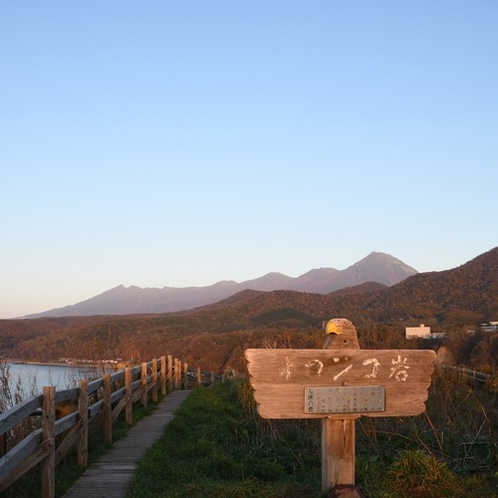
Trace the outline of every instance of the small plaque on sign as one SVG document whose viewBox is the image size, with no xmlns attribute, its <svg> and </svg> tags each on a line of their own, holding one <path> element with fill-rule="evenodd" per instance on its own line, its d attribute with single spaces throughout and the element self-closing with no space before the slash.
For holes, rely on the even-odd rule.
<svg viewBox="0 0 498 498">
<path fill-rule="evenodd" d="M 363 387 L 355 386 L 342 387 L 305 387 L 305 413 L 319 414 L 322 413 L 349 413 L 372 412 L 381 412 L 385 411 L 385 388 L 382 386 L 369 386 Z"/>
</svg>

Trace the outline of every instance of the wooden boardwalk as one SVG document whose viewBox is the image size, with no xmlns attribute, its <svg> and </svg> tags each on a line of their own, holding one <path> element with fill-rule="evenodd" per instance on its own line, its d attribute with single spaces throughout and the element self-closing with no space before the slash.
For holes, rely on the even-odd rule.
<svg viewBox="0 0 498 498">
<path fill-rule="evenodd" d="M 138 463 L 145 453 L 162 434 L 166 425 L 173 417 L 175 412 L 191 391 L 185 390 L 178 390 L 171 393 L 161 402 L 153 413 L 141 420 L 129 430 L 126 436 L 116 442 L 111 450 L 96 463 L 90 466 L 64 496 L 66 498 L 87 498 L 91 497 L 114 498 L 124 498 L 127 493 L 129 483 L 133 477 Z"/>
</svg>

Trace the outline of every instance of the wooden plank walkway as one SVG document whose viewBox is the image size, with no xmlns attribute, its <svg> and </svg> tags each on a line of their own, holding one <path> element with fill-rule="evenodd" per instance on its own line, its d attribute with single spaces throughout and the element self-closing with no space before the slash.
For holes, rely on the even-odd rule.
<svg viewBox="0 0 498 498">
<path fill-rule="evenodd" d="M 163 400 L 152 414 L 142 419 L 129 430 L 125 437 L 117 441 L 109 452 L 96 463 L 90 466 L 64 496 L 66 498 L 87 498 L 91 497 L 122 498 L 126 497 L 129 483 L 133 477 L 138 463 L 145 453 L 162 434 L 167 423 L 173 418 L 174 414 L 181 404 L 188 396 L 191 391 L 185 390 L 178 390 L 171 393 Z"/>
</svg>

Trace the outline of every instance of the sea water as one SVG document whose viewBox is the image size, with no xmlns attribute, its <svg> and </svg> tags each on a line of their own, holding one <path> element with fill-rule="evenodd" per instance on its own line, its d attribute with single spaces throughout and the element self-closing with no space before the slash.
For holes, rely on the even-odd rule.
<svg viewBox="0 0 498 498">
<path fill-rule="evenodd" d="M 19 363 L 5 363 L 9 373 L 8 384 L 12 393 L 19 390 L 17 386 L 19 385 L 22 391 L 22 398 L 24 399 L 36 394 L 42 393 L 44 386 L 55 386 L 56 390 L 62 390 L 77 387 L 80 379 L 86 378 L 90 380 L 102 376 L 102 372 L 97 372 L 93 367 L 87 367 L 66 365 Z M 4 381 L 1 377 L 0 381 Z"/>
</svg>

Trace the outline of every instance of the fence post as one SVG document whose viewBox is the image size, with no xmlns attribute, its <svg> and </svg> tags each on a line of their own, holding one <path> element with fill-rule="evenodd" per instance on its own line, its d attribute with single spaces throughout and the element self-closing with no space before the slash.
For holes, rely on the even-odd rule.
<svg viewBox="0 0 498 498">
<path fill-rule="evenodd" d="M 7 440 L 6 435 L 5 433 L 0 435 L 0 458 L 4 456 L 7 452 Z M 0 414 L 3 413 L 0 409 Z"/>
<path fill-rule="evenodd" d="M 161 367 L 160 378 L 161 390 L 161 394 L 163 397 L 166 396 L 167 392 L 166 387 L 166 357 L 162 355 L 161 360 Z"/>
<path fill-rule="evenodd" d="M 202 378 L 201 369 L 202 368 L 198 367 L 197 372 L 197 385 L 200 386 L 202 385 Z"/>
<path fill-rule="evenodd" d="M 176 390 L 180 389 L 181 377 L 181 360 L 177 359 L 175 359 L 175 388 Z"/>
<path fill-rule="evenodd" d="M 211 373 L 211 385 L 213 385 L 215 381 L 215 375 L 213 371 Z"/>
<path fill-rule="evenodd" d="M 147 407 L 147 364 L 148 363 L 144 362 L 141 365 L 141 404 L 142 402 L 143 407 Z"/>
<path fill-rule="evenodd" d="M 124 373 L 126 402 L 125 409 L 125 420 L 128 425 L 133 425 L 133 418 L 132 409 L 133 405 L 132 392 L 132 378 L 131 367 L 127 366 Z"/>
<path fill-rule="evenodd" d="M 168 381 L 169 389 L 168 387 L 169 392 L 172 392 L 173 390 L 173 359 L 172 355 L 168 355 Z"/>
<path fill-rule="evenodd" d="M 83 467 L 86 467 L 88 462 L 88 379 L 81 379 L 79 383 L 79 395 L 78 400 L 79 420 L 82 430 L 78 440 L 78 464 Z"/>
<path fill-rule="evenodd" d="M 178 389 L 178 380 L 177 376 L 178 372 L 178 359 L 176 358 L 174 358 L 173 375 L 173 380 L 174 378 L 173 385 L 173 389 L 176 390 Z"/>
<path fill-rule="evenodd" d="M 107 444 L 112 444 L 112 420 L 111 397 L 111 385 L 110 374 L 103 374 L 103 415 L 104 419 L 103 421 L 104 439 Z"/>
<path fill-rule="evenodd" d="M 152 362 L 152 401 L 153 403 L 157 403 L 158 399 L 158 383 L 157 381 L 158 377 L 157 372 L 158 374 L 157 363 L 157 359 L 153 357 Z"/>
<path fill-rule="evenodd" d="M 55 386 L 44 386 L 43 391 L 42 420 L 42 438 L 43 444 L 51 447 L 50 451 L 42 461 L 42 498 L 53 498 L 55 495 Z"/>
<path fill-rule="evenodd" d="M 183 367 L 184 373 L 184 389 L 187 390 L 188 388 L 188 363 L 184 363 Z"/>
</svg>

